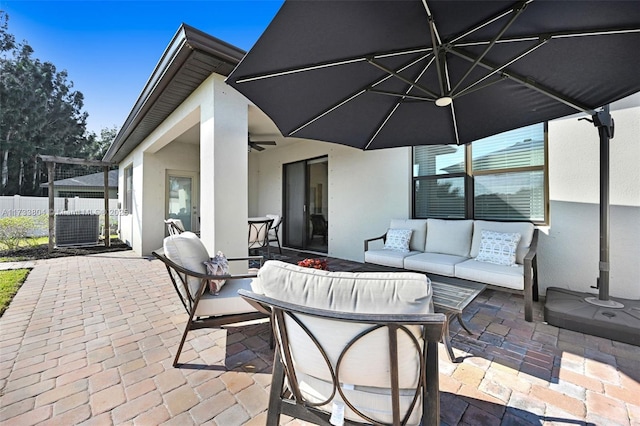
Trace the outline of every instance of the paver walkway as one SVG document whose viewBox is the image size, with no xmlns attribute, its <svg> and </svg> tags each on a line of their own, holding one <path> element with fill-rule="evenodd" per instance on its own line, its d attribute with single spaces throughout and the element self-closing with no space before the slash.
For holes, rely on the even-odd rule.
<svg viewBox="0 0 640 426">
<path fill-rule="evenodd" d="M 248 324 L 217 330 L 199 330 L 191 333 L 180 360 L 190 365 L 176 370 L 170 366 L 186 317 L 160 262 L 138 257 L 130 252 L 39 260 L 0 321 L 0 422 L 4 425 L 105 425 L 208 424 L 221 426 L 264 425 L 269 386 L 272 352 L 268 347 L 269 331 L 267 322 Z M 457 356 L 466 358 L 459 364 L 450 363 L 442 346 L 440 356 L 442 424 L 448 425 L 553 424 L 640 425 L 640 348 L 547 325 L 541 321 L 541 304 L 536 305 L 536 322 L 527 324 L 522 318 L 522 297 L 486 290 L 465 312 L 465 320 L 477 334 L 469 337 L 454 324 L 452 328 L 453 346 Z M 284 419 L 283 424 L 302 424 Z"/>
</svg>

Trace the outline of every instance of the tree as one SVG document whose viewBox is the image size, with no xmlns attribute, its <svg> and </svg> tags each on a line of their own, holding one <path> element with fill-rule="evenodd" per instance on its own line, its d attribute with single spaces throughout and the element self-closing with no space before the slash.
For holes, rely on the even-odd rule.
<svg viewBox="0 0 640 426">
<path fill-rule="evenodd" d="M 67 71 L 57 71 L 55 65 L 49 62 L 43 62 L 33 57 L 34 50 L 26 42 L 16 43 L 14 36 L 8 33 L 8 16 L 4 11 L 0 12 L 0 195 L 30 195 L 39 193 L 40 175 L 45 172 L 37 156 L 39 154 L 89 158 L 104 151 L 105 140 L 112 141 L 111 133 L 115 133 L 115 129 L 103 129 L 100 139 L 94 134 L 87 134 L 86 129 L 87 112 L 83 111 L 84 97 L 82 93 L 73 89 L 73 82 L 69 81 Z"/>
</svg>

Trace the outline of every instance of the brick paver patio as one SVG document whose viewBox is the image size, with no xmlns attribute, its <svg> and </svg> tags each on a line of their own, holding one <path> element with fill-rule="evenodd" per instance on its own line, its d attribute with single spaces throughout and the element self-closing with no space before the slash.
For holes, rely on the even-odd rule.
<svg viewBox="0 0 640 426">
<path fill-rule="evenodd" d="M 224 426 L 264 424 L 270 380 L 271 358 L 268 323 L 245 324 L 218 330 L 200 330 L 191 333 L 180 360 L 190 365 L 177 369 L 170 367 L 186 317 L 160 262 L 137 257 L 131 251 L 99 255 L 39 260 L 10 306 L 0 320 L 0 421 L 2 425 L 59 424 L 111 425 L 204 424 Z M 440 356 L 442 424 L 450 425 L 551 424 L 640 425 L 640 348 L 547 325 L 542 322 L 542 303 L 536 304 L 536 322 L 527 324 L 522 318 L 522 297 L 487 290 L 465 311 L 465 318 L 477 335 L 469 336 L 455 324 L 452 328 L 454 352 L 465 361 L 457 364 L 450 363 L 442 346 Z M 284 424 L 299 425 L 294 420 Z"/>
</svg>

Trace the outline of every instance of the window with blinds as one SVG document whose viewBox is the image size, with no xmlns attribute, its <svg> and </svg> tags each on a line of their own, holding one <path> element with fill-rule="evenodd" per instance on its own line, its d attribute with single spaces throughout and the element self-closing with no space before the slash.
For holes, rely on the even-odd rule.
<svg viewBox="0 0 640 426">
<path fill-rule="evenodd" d="M 547 198 L 546 181 L 546 156 L 545 125 L 541 123 L 479 140 L 465 146 L 439 145 L 414 147 L 413 193 L 414 218 L 470 218 L 492 220 L 526 220 L 538 223 L 545 223 Z"/>
</svg>

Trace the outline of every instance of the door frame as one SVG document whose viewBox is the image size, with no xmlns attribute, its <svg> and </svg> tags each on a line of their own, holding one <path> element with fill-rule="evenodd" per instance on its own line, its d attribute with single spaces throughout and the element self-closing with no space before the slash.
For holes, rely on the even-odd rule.
<svg viewBox="0 0 640 426">
<path fill-rule="evenodd" d="M 171 177 L 184 178 L 190 178 L 192 183 L 191 193 L 191 200 L 192 204 L 191 213 L 191 232 L 200 232 L 200 226 L 199 220 L 200 204 L 199 177 L 199 172 L 170 169 L 166 169 L 165 176 L 164 214 L 165 218 L 169 218 L 169 181 Z"/>
<path fill-rule="evenodd" d="M 310 219 L 312 212 L 310 212 L 310 194 L 309 190 L 310 178 L 308 171 L 309 164 L 325 158 L 328 166 L 329 156 L 325 154 L 315 157 L 284 163 L 282 170 L 282 210 L 286 222 L 288 218 L 287 201 L 287 166 L 300 163 L 304 164 L 304 198 L 303 215 L 302 246 L 288 246 L 303 250 L 310 249 L 307 241 L 310 230 Z M 288 231 L 286 224 L 283 228 L 283 245 L 288 245 L 289 240 Z M 328 181 L 329 177 L 327 172 L 327 194 L 329 189 Z M 325 251 L 328 253 L 328 244 Z M 327 201 L 331 198 L 327 196 Z"/>
</svg>

